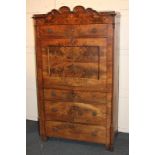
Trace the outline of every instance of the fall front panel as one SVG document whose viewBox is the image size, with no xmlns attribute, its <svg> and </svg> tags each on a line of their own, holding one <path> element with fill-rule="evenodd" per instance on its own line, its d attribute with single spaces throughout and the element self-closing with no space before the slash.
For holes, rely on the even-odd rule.
<svg viewBox="0 0 155 155">
<path fill-rule="evenodd" d="M 46 46 L 45 47 L 42 54 L 43 62 L 43 76 L 45 83 L 46 86 L 52 85 L 52 83 L 64 85 L 71 86 L 90 86 L 95 84 L 96 86 L 101 84 L 105 84 L 106 80 L 106 56 L 105 52 L 106 48 L 104 46 L 94 45 L 92 47 L 92 43 L 87 42 L 87 44 L 84 42 L 82 43 L 87 45 L 79 46 L 79 44 L 67 45 L 66 46 L 62 45 L 57 46 L 55 45 L 50 45 L 50 44 Z M 86 40 L 84 39 L 82 40 L 78 39 L 79 42 Z"/>
</svg>

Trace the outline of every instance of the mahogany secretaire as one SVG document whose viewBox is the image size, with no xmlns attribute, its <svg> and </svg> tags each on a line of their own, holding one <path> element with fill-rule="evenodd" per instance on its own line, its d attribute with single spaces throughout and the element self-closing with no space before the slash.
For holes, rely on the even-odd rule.
<svg viewBox="0 0 155 155">
<path fill-rule="evenodd" d="M 115 133 L 117 132 L 118 116 L 118 50 L 117 25 L 120 25 L 117 21 L 117 16 L 115 12 L 98 12 L 90 8 L 86 9 L 81 6 L 77 6 L 71 11 L 68 7 L 64 6 L 57 10 L 53 10 L 46 14 L 42 14 L 34 15 L 35 34 L 36 56 L 37 80 L 37 92 L 38 100 L 39 118 L 40 134 L 41 138 L 45 140 L 49 137 L 57 137 L 75 140 L 85 141 L 105 144 L 108 149 L 112 148 Z"/>
</svg>

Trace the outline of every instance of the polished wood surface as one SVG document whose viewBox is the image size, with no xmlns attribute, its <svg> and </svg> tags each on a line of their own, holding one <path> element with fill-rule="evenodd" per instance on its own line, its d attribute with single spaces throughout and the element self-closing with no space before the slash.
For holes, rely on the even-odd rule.
<svg viewBox="0 0 155 155">
<path fill-rule="evenodd" d="M 103 145 L 106 141 L 106 128 L 102 126 L 88 125 L 80 124 L 65 122 L 46 121 L 46 130 L 47 136 L 57 137 L 70 139 L 90 142 L 103 143 Z"/>
<path fill-rule="evenodd" d="M 45 101 L 45 112 L 46 120 L 53 120 L 60 121 L 81 123 L 85 124 L 100 125 L 106 126 L 106 105 L 102 104 L 88 104 L 80 102 L 55 102 L 55 103 L 51 101 Z"/>
<path fill-rule="evenodd" d="M 105 144 L 108 148 L 112 148 L 115 132 L 117 131 L 118 115 L 118 43 L 118 33 L 119 22 L 117 19 L 117 14 L 114 12 L 98 12 L 90 8 L 86 9 L 81 6 L 77 6 L 71 11 L 68 7 L 64 6 L 57 10 L 53 10 L 46 14 L 34 15 L 35 34 L 36 46 L 36 61 L 37 77 L 38 105 L 40 129 L 40 134 L 44 141 L 48 137 L 55 137 L 99 143 Z"/>
<path fill-rule="evenodd" d="M 61 38 L 70 37 L 72 35 L 74 37 L 80 37 L 81 39 L 81 35 L 83 37 L 87 37 L 91 36 L 96 37 L 104 37 L 102 36 L 107 37 L 108 35 L 108 33 L 107 28 L 108 28 L 107 24 L 94 24 L 92 25 L 59 25 L 59 29 L 57 26 L 58 25 L 47 25 L 41 26 L 39 33 L 41 37 L 46 37 Z"/>
<path fill-rule="evenodd" d="M 75 102 L 73 101 L 77 102 L 92 103 L 99 103 L 103 104 L 106 103 L 107 99 L 106 98 L 106 93 L 98 92 L 93 92 L 83 91 L 79 90 L 79 91 L 72 89 L 68 90 L 56 89 L 44 89 L 44 99 L 47 100 L 51 100 L 64 101 Z"/>
</svg>

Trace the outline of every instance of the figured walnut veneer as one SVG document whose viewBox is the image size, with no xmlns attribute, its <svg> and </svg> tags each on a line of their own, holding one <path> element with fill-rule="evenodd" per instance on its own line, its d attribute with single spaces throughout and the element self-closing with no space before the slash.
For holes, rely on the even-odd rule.
<svg viewBox="0 0 155 155">
<path fill-rule="evenodd" d="M 100 143 L 105 144 L 109 150 L 112 146 L 114 139 L 114 135 L 117 131 L 118 113 L 118 45 L 118 27 L 118 23 L 116 14 L 114 11 L 108 12 L 98 12 L 90 8 L 86 9 L 84 7 L 80 6 L 75 7 L 72 12 L 68 7 L 64 6 L 57 10 L 53 10 L 46 14 L 34 15 L 35 36 L 36 48 L 36 58 L 38 103 L 39 119 L 40 135 L 43 139 L 47 139 L 47 137 L 58 137 L 75 140 Z"/>
</svg>

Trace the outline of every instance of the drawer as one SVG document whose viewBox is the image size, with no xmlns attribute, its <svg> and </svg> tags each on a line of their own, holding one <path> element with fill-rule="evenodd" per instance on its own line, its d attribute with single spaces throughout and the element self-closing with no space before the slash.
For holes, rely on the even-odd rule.
<svg viewBox="0 0 155 155">
<path fill-rule="evenodd" d="M 89 25 L 54 25 L 42 26 L 40 29 L 40 35 L 46 37 L 72 37 L 70 36 L 77 37 L 89 37 L 91 36 L 96 37 L 94 36 L 99 37 L 104 37 L 108 35 L 107 32 L 108 34 L 107 27 L 108 27 L 107 24 L 91 24 Z"/>
<path fill-rule="evenodd" d="M 77 90 L 70 90 L 54 89 L 44 89 L 44 98 L 45 100 L 49 100 L 66 101 L 71 102 L 75 101 L 76 102 L 93 103 L 104 103 L 102 104 L 106 103 L 106 93 L 98 92 L 79 91 Z"/>
<path fill-rule="evenodd" d="M 96 125 L 100 125 L 100 124 L 105 126 L 106 124 L 106 105 L 104 104 L 90 104 L 75 102 L 59 102 L 45 101 L 45 114 L 46 120 L 63 121 L 68 122 L 72 122 L 88 124 Z"/>
<path fill-rule="evenodd" d="M 105 127 L 99 126 L 95 126 L 79 124 L 67 123 L 62 122 L 46 121 L 45 125 L 46 127 L 46 135 L 52 137 L 57 137 L 69 139 L 76 140 L 86 141 L 88 142 L 105 143 L 106 141 L 106 131 Z"/>
</svg>

